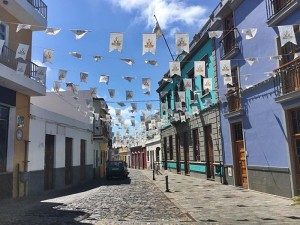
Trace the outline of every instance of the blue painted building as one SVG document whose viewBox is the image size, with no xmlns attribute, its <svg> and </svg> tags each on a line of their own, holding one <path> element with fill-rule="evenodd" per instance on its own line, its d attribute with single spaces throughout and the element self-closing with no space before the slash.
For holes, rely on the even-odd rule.
<svg viewBox="0 0 300 225">
<path fill-rule="evenodd" d="M 222 103 L 220 104 L 222 145 L 224 152 L 224 164 L 226 180 L 229 184 L 268 193 L 289 197 L 299 195 L 300 189 L 300 108 L 300 73 L 299 66 L 300 59 L 295 53 L 299 52 L 300 40 L 299 25 L 300 5 L 299 1 L 293 0 L 254 0 L 250 1 L 240 0 L 221 1 L 211 16 L 214 30 L 224 31 L 220 38 L 214 38 L 216 51 L 217 71 L 221 71 L 220 60 L 230 60 L 232 84 L 224 84 L 224 77 L 218 73 L 219 92 Z M 298 45 L 288 43 L 282 46 L 277 26 L 294 25 Z M 248 39 L 242 30 L 247 28 L 257 28 L 257 32 L 253 39 Z M 252 57 L 256 60 L 246 60 Z M 252 61 L 253 65 L 248 64 Z"/>
<path fill-rule="evenodd" d="M 164 168 L 178 173 L 222 181 L 223 172 L 223 157 L 221 145 L 221 140 L 219 127 L 220 121 L 217 90 L 218 88 L 216 80 L 216 67 L 214 41 L 208 37 L 208 29 L 210 29 L 211 24 L 209 20 L 194 38 L 190 45 L 190 52 L 186 54 L 182 54 L 178 56 L 177 61 L 180 61 L 181 73 L 171 77 L 169 71 L 165 74 L 163 79 L 159 83 L 159 87 L 156 91 L 160 94 L 161 104 L 161 116 L 163 123 L 163 128 L 161 132 L 163 164 Z M 194 61 L 205 61 L 205 71 L 202 76 L 197 76 L 194 71 Z M 211 78 L 212 84 L 212 89 L 206 89 L 203 85 L 205 78 Z M 191 79 L 191 90 L 186 87 L 184 81 L 186 79 Z M 180 99 L 179 92 L 185 92 L 184 100 Z"/>
</svg>

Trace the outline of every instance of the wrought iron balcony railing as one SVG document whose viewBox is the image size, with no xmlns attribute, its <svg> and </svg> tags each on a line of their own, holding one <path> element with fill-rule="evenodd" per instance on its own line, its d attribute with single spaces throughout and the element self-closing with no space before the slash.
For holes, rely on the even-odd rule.
<svg viewBox="0 0 300 225">
<path fill-rule="evenodd" d="M 238 47 L 236 40 L 236 29 L 234 28 L 226 33 L 220 41 L 220 43 L 223 49 L 222 53 L 222 57 L 226 55 L 235 49 L 239 48 Z"/>
<path fill-rule="evenodd" d="M 41 0 L 27 0 L 27 2 L 28 2 L 43 16 L 46 20 L 47 18 L 47 5 Z"/>
<path fill-rule="evenodd" d="M 266 0 L 266 3 L 267 17 L 269 19 L 273 16 L 275 15 L 291 3 L 295 1 L 296 0 Z"/>
<path fill-rule="evenodd" d="M 2 52 L 0 55 L 0 63 L 14 70 L 18 69 L 17 68 L 18 62 L 24 63 L 28 64 L 27 65 L 24 75 L 31 79 L 36 80 L 36 74 L 38 66 L 34 63 L 30 61 L 24 60 L 20 58 L 18 59 L 15 58 L 16 54 L 13 50 L 9 49 L 7 46 L 3 46 Z M 44 86 L 46 85 L 44 84 L 43 84 Z"/>
<path fill-rule="evenodd" d="M 278 83 L 280 86 L 280 93 L 283 94 L 287 94 L 291 92 L 298 91 L 300 90 L 300 56 L 292 61 L 274 70 L 275 76 L 277 81 L 279 81 Z"/>
<path fill-rule="evenodd" d="M 233 91 L 235 92 L 230 92 L 227 94 L 228 110 L 230 112 L 235 112 L 241 110 L 241 101 L 239 91 Z"/>
</svg>

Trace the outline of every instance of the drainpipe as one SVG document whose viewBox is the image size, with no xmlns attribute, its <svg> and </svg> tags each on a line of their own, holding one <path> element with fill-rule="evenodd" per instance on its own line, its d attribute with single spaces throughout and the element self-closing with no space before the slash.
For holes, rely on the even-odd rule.
<svg viewBox="0 0 300 225">
<path fill-rule="evenodd" d="M 24 143 L 25 141 L 25 147 L 24 162 L 23 161 L 24 165 L 24 170 L 23 174 L 27 174 L 24 176 L 27 176 L 27 177 L 25 177 L 24 184 L 24 196 L 27 196 L 27 190 L 28 180 L 28 161 L 29 163 L 28 158 L 28 145 L 30 141 L 26 141 L 25 139 Z"/>
</svg>

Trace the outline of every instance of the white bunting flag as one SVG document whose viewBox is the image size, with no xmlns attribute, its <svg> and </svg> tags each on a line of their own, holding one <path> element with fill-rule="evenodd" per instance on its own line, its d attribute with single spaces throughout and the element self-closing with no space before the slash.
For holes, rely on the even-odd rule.
<svg viewBox="0 0 300 225">
<path fill-rule="evenodd" d="M 157 122 L 157 127 L 158 129 L 162 129 L 162 122 Z"/>
<path fill-rule="evenodd" d="M 189 34 L 187 33 L 177 33 L 176 35 L 175 33 L 176 54 L 182 53 L 180 52 L 183 51 L 187 53 L 189 53 Z"/>
<path fill-rule="evenodd" d="M 152 104 L 148 103 L 146 103 L 146 107 L 148 111 L 151 111 L 152 109 Z"/>
<path fill-rule="evenodd" d="M 134 126 L 135 126 L 135 120 L 131 120 L 131 125 Z"/>
<path fill-rule="evenodd" d="M 115 89 L 108 89 L 108 90 L 110 97 L 111 98 L 115 98 Z"/>
<path fill-rule="evenodd" d="M 61 30 L 62 29 L 56 28 L 46 28 L 45 33 L 49 35 L 54 35 L 58 34 Z"/>
<path fill-rule="evenodd" d="M 142 54 L 144 55 L 145 53 L 149 52 L 155 55 L 156 49 L 156 34 L 143 34 L 143 50 Z"/>
<path fill-rule="evenodd" d="M 80 53 L 74 52 L 69 52 L 69 54 L 81 60 L 82 59 L 82 55 Z"/>
<path fill-rule="evenodd" d="M 161 29 L 159 24 L 158 23 L 157 21 L 153 29 L 152 33 L 156 35 L 156 39 L 159 39 L 163 34 L 162 30 Z"/>
<path fill-rule="evenodd" d="M 153 66 L 158 66 L 158 64 L 156 60 L 145 60 L 145 63 Z"/>
<path fill-rule="evenodd" d="M 185 102 L 185 99 L 186 95 L 185 91 L 178 91 L 178 95 L 180 103 L 181 102 Z"/>
<path fill-rule="evenodd" d="M 16 73 L 18 75 L 24 75 L 26 70 L 27 64 L 25 63 L 18 62 Z"/>
<path fill-rule="evenodd" d="M 165 103 L 161 102 L 161 108 L 163 112 L 166 112 L 167 110 L 167 103 Z"/>
<path fill-rule="evenodd" d="M 298 58 L 300 56 L 300 52 L 298 52 L 294 54 L 294 59 Z"/>
<path fill-rule="evenodd" d="M 194 61 L 194 76 L 201 76 L 205 77 L 206 75 L 206 62 L 204 61 Z"/>
<path fill-rule="evenodd" d="M 25 24 L 18 24 L 16 31 L 17 32 L 18 32 L 23 29 L 31 29 L 31 25 Z"/>
<path fill-rule="evenodd" d="M 100 75 L 99 83 L 100 82 L 101 83 L 102 82 L 107 84 L 108 86 L 109 80 L 109 76 L 107 75 Z"/>
<path fill-rule="evenodd" d="M 177 111 L 182 111 L 182 102 L 175 102 L 175 107 Z"/>
<path fill-rule="evenodd" d="M 109 52 L 111 52 L 115 50 L 119 50 L 117 51 L 122 52 L 123 44 L 123 33 L 119 33 L 114 32 L 110 33 L 110 39 Z"/>
<path fill-rule="evenodd" d="M 297 45 L 297 43 L 294 30 L 293 25 L 288 25 L 286 26 L 278 26 L 279 33 L 281 42 L 281 47 L 283 47 L 286 43 L 290 42 L 296 45 Z"/>
<path fill-rule="evenodd" d="M 64 70 L 60 69 L 59 72 L 58 77 L 59 81 L 65 82 L 67 74 L 67 70 Z"/>
<path fill-rule="evenodd" d="M 231 66 L 230 62 L 231 64 L 230 60 L 221 60 L 220 63 L 220 75 L 223 76 L 227 75 L 231 76 Z"/>
<path fill-rule="evenodd" d="M 135 63 L 134 60 L 127 58 L 122 58 L 121 60 L 125 62 L 127 64 L 131 66 Z"/>
<path fill-rule="evenodd" d="M 223 32 L 224 31 L 208 31 L 209 38 L 220 38 L 222 36 Z"/>
<path fill-rule="evenodd" d="M 78 95 L 79 85 L 72 84 L 72 90 L 74 95 Z"/>
<path fill-rule="evenodd" d="M 47 67 L 38 67 L 37 69 L 36 76 L 36 80 L 42 84 L 44 85 L 46 81 L 46 77 Z"/>
<path fill-rule="evenodd" d="M 72 91 L 72 89 L 73 83 L 69 82 L 67 82 L 66 85 L 66 90 L 68 91 Z"/>
<path fill-rule="evenodd" d="M 137 112 L 137 103 L 131 103 L 132 110 L 135 112 Z"/>
<path fill-rule="evenodd" d="M 146 89 L 150 90 L 151 86 L 151 79 L 149 78 L 142 78 L 142 89 Z"/>
<path fill-rule="evenodd" d="M 1 40 L 0 38 L 0 56 L 2 54 L 2 50 L 5 42 L 5 40 Z"/>
<path fill-rule="evenodd" d="M 232 76 L 224 76 L 224 85 L 230 84 L 231 86 L 233 83 Z"/>
<path fill-rule="evenodd" d="M 117 116 L 121 116 L 121 109 L 117 109 L 116 107 L 115 112 L 116 117 Z"/>
<path fill-rule="evenodd" d="M 248 40 L 254 38 L 257 32 L 257 28 L 249 28 L 247 29 L 242 29 L 242 33 L 246 35 L 246 39 Z"/>
<path fill-rule="evenodd" d="M 192 106 L 192 114 L 194 115 L 199 114 L 199 111 L 198 106 Z"/>
<path fill-rule="evenodd" d="M 43 63 L 47 62 L 52 63 L 53 61 L 54 55 L 54 51 L 50 49 L 44 49 L 43 54 Z"/>
<path fill-rule="evenodd" d="M 53 84 L 53 89 L 55 92 L 59 92 L 61 86 L 61 82 L 55 81 Z"/>
<path fill-rule="evenodd" d="M 27 53 L 29 48 L 29 45 L 21 44 L 19 44 L 17 49 L 15 58 L 17 58 L 15 59 L 21 58 L 25 60 L 26 60 Z"/>
<path fill-rule="evenodd" d="M 94 61 L 98 62 L 99 61 L 103 60 L 105 58 L 102 56 L 93 56 Z"/>
<path fill-rule="evenodd" d="M 256 62 L 258 61 L 258 58 L 252 58 L 254 57 L 250 58 L 247 58 L 245 59 L 250 66 L 251 66 Z"/>
<path fill-rule="evenodd" d="M 179 113 L 175 113 L 174 115 L 174 119 L 176 122 L 180 120 L 180 117 Z"/>
<path fill-rule="evenodd" d="M 87 83 L 88 75 L 88 73 L 86 72 L 80 72 L 80 81 L 83 82 Z"/>
<path fill-rule="evenodd" d="M 98 121 L 99 119 L 100 114 L 98 113 L 94 113 L 95 120 Z"/>
<path fill-rule="evenodd" d="M 126 100 L 133 100 L 133 91 L 126 90 Z"/>
<path fill-rule="evenodd" d="M 191 92 L 193 88 L 192 85 L 192 79 L 190 78 L 184 78 L 183 81 L 185 90 L 191 90 Z"/>
<path fill-rule="evenodd" d="M 92 99 L 93 98 L 97 98 L 97 89 L 95 86 L 94 88 L 90 88 L 91 94 Z"/>
<path fill-rule="evenodd" d="M 129 82 L 130 82 L 134 79 L 136 78 L 134 77 L 123 76 L 122 78 L 128 81 Z"/>
<path fill-rule="evenodd" d="M 186 122 L 186 118 L 185 115 L 181 115 L 181 122 Z"/>
<path fill-rule="evenodd" d="M 82 38 L 83 36 L 89 32 L 92 32 L 88 30 L 79 30 L 73 29 L 71 30 L 75 35 L 75 39 L 78 40 Z"/>
<path fill-rule="evenodd" d="M 181 76 L 181 73 L 180 62 L 176 61 L 171 61 L 173 62 L 169 62 L 170 75 L 171 77 L 175 75 L 177 75 Z"/>
<path fill-rule="evenodd" d="M 118 105 L 122 107 L 126 106 L 125 105 L 124 102 L 117 102 Z"/>
<path fill-rule="evenodd" d="M 282 55 L 277 55 L 275 56 L 270 56 L 270 60 L 282 60 Z"/>
<path fill-rule="evenodd" d="M 91 116 L 89 118 L 89 123 L 92 124 L 94 123 L 94 118 L 95 117 Z"/>
<path fill-rule="evenodd" d="M 204 78 L 203 81 L 203 89 L 205 90 L 206 89 L 213 90 L 212 83 L 212 78 Z"/>
</svg>

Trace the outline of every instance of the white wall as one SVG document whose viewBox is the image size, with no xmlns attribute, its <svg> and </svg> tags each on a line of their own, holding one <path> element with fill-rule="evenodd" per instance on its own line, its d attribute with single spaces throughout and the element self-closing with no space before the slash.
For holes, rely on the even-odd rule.
<svg viewBox="0 0 300 225">
<path fill-rule="evenodd" d="M 83 122 L 84 120 L 79 121 L 54 112 L 52 112 L 31 104 L 30 112 L 31 114 L 30 124 L 29 141 L 30 141 L 29 146 L 28 158 L 29 162 L 28 169 L 29 171 L 44 170 L 45 144 L 45 135 L 48 134 L 55 135 L 55 153 L 54 168 L 60 168 L 65 166 L 65 137 L 73 138 L 73 166 L 77 166 L 80 165 L 80 140 L 82 139 L 86 140 L 86 165 L 93 165 L 94 147 L 94 143 L 91 142 L 93 136 L 92 131 L 92 125 L 88 123 Z"/>
</svg>

